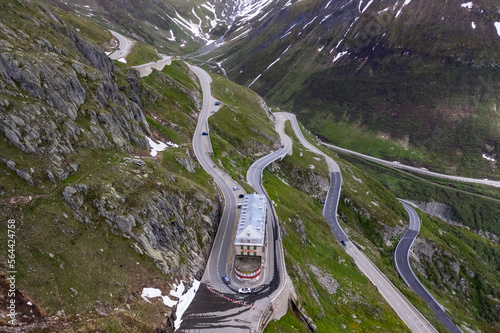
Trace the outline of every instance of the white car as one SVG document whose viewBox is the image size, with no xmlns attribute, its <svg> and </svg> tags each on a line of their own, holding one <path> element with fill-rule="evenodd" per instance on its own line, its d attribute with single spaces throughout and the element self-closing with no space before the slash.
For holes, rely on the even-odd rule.
<svg viewBox="0 0 500 333">
<path fill-rule="evenodd" d="M 250 294 L 252 292 L 251 288 L 250 288 L 244 287 L 246 288 L 240 288 L 239 291 L 238 289 L 239 293 L 244 294 Z"/>
<path fill-rule="evenodd" d="M 239 187 L 237 186 L 235 187 L 233 187 L 233 191 L 238 191 L 239 189 Z"/>
</svg>

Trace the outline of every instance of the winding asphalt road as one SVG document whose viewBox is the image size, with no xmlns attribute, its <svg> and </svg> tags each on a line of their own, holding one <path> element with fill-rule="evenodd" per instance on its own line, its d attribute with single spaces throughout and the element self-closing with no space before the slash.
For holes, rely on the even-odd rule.
<svg viewBox="0 0 500 333">
<path fill-rule="evenodd" d="M 333 234 L 339 242 L 343 241 L 346 243 L 345 250 L 354 260 L 356 264 L 361 271 L 376 287 L 379 292 L 405 323 L 409 327 L 412 332 L 438 332 L 425 318 L 400 292 L 374 264 L 351 242 L 341 227 L 337 218 L 337 209 L 341 190 L 342 180 L 339 168 L 335 161 L 305 139 L 301 131 L 297 121 L 295 115 L 290 113 L 281 113 L 290 120 L 293 129 L 300 141 L 306 148 L 315 153 L 324 157 L 327 162 L 331 176 L 331 182 L 323 210 L 324 217 L 331 227 Z"/>
<path fill-rule="evenodd" d="M 415 275 L 409 263 L 409 251 L 420 230 L 420 220 L 417 213 L 410 205 L 403 201 L 401 201 L 410 218 L 410 226 L 397 245 L 395 253 L 395 260 L 397 269 L 400 275 L 409 287 L 417 294 L 428 303 L 430 307 L 434 312 L 437 319 L 452 333 L 460 333 L 462 332 L 454 323 L 442 307 L 434 298 L 421 283 Z"/>
<path fill-rule="evenodd" d="M 398 162 L 392 162 L 384 160 L 360 153 L 356 152 L 323 142 L 322 144 L 327 147 L 333 150 L 352 155 L 383 165 L 388 167 L 410 171 L 428 176 L 451 180 L 461 182 L 473 183 L 487 185 L 496 187 L 500 187 L 500 181 L 496 181 L 485 179 L 478 179 L 456 176 L 448 175 L 434 172 L 423 169 L 402 164 Z"/>
<path fill-rule="evenodd" d="M 233 187 L 240 186 L 212 162 L 209 153 L 213 153 L 209 136 L 200 134 L 204 132 L 209 133 L 208 119 L 216 101 L 211 97 L 210 87 L 211 77 L 203 69 L 188 64 L 189 68 L 198 76 L 203 92 L 203 103 L 193 140 L 193 149 L 198 160 L 202 166 L 214 179 L 223 195 L 225 203 L 219 227 L 199 289 L 192 304 L 184 314 L 179 332 L 240 332 L 257 331 L 260 320 L 264 311 L 285 286 L 286 270 L 277 220 L 273 205 L 262 184 L 262 171 L 272 162 L 283 158 L 292 151 L 292 140 L 284 133 L 284 122 L 289 119 L 296 135 L 306 148 L 325 157 L 331 176 L 331 184 L 322 214 L 330 225 L 334 236 L 340 241 L 346 241 L 346 250 L 354 259 L 359 268 L 375 285 L 384 297 L 408 326 L 415 332 L 435 332 L 435 330 L 423 317 L 399 292 L 368 258 L 351 243 L 336 219 L 342 181 L 339 167 L 333 160 L 305 139 L 294 115 L 289 113 L 275 113 L 275 123 L 282 142 L 282 147 L 252 164 L 247 173 L 247 182 L 260 194 L 265 194 L 268 201 L 267 219 L 272 223 L 266 223 L 266 238 L 267 250 L 263 274 L 254 295 L 242 295 L 235 293 L 237 289 L 221 282 L 221 275 L 235 276 L 230 273 L 232 262 L 232 243 L 236 227 L 238 195 L 244 190 L 233 191 Z M 414 230 L 416 223 L 405 203 L 405 207 L 410 215 L 410 228 L 398 245 L 408 259 L 408 252 L 418 232 Z M 127 57 L 133 45 L 133 41 L 111 30 L 120 43 L 120 49 L 110 55 L 111 60 Z M 149 75 L 154 67 L 160 70 L 171 62 L 171 57 L 162 55 L 163 60 L 135 67 L 139 70 L 141 77 Z M 426 295 L 432 299 L 436 305 L 435 313 L 446 316 L 451 323 L 451 332 L 461 332 L 442 309 L 411 272 Z M 411 268 L 403 260 L 397 268 L 400 272 Z M 414 237 L 407 247 L 403 241 L 409 232 Z"/>
<path fill-rule="evenodd" d="M 231 271 L 233 256 L 233 242 L 236 231 L 238 214 L 237 203 L 241 202 L 237 195 L 244 193 L 242 189 L 234 192 L 233 188 L 239 185 L 213 163 L 209 154 L 212 150 L 209 135 L 202 135 L 203 132 L 209 133 L 208 118 L 214 109 L 215 101 L 211 96 L 210 84 L 211 80 L 210 75 L 200 68 L 188 64 L 189 68 L 198 76 L 203 92 L 203 103 L 193 139 L 193 150 L 198 160 L 207 173 L 211 175 L 222 193 L 225 201 L 223 213 L 207 265 L 202 278 L 200 286 L 191 304 L 183 315 L 181 325 L 178 332 L 257 332 L 259 324 L 265 310 L 284 287 L 286 274 L 282 249 L 275 215 L 271 203 L 268 198 L 268 221 L 272 222 L 266 224 L 266 257 L 264 261 L 262 277 L 257 283 L 244 283 L 237 281 Z M 265 193 L 262 185 L 262 173 L 264 168 L 273 161 L 284 157 L 291 149 L 292 140 L 284 134 L 284 118 L 277 118 L 276 124 L 277 130 L 281 137 L 283 147 L 272 153 L 256 161 L 249 169 L 247 178 L 258 193 Z M 242 295 L 237 292 L 238 287 L 245 286 L 253 287 L 253 293 L 249 295 Z M 233 282 L 229 285 L 224 284 L 220 278 L 224 275 L 229 276 Z"/>
<path fill-rule="evenodd" d="M 152 73 L 153 69 L 156 69 L 160 71 L 167 65 L 171 64 L 172 57 L 164 54 L 160 54 L 161 58 L 163 59 L 159 60 L 145 64 L 131 67 L 139 71 L 139 77 L 143 77 L 147 76 Z"/>
<path fill-rule="evenodd" d="M 118 49 L 113 52 L 114 53 L 109 54 L 109 57 L 113 60 L 117 60 L 122 58 L 126 58 L 131 51 L 133 46 L 135 43 L 135 41 L 118 33 L 114 31 L 110 30 L 114 37 L 118 39 L 119 43 Z"/>
</svg>

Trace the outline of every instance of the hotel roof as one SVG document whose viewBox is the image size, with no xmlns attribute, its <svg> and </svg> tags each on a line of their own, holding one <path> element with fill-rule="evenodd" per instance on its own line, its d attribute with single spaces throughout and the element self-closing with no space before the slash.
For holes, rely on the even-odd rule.
<svg viewBox="0 0 500 333">
<path fill-rule="evenodd" d="M 243 201 L 235 239 L 235 245 L 246 245 L 263 246 L 264 244 L 265 227 L 266 217 L 266 203 L 264 195 L 256 194 L 249 194 L 244 197 Z"/>
</svg>

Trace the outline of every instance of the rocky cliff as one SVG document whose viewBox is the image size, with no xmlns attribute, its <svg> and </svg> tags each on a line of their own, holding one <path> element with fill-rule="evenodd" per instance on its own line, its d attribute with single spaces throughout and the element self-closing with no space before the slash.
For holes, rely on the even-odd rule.
<svg viewBox="0 0 500 333">
<path fill-rule="evenodd" d="M 71 23 L 80 20 L 80 27 L 85 25 L 81 18 L 58 13 L 53 9 L 27 1 L 1 1 L 2 20 L 0 27 L 0 190 L 0 213 L 3 221 L 16 220 L 17 268 L 16 301 L 22 314 L 17 320 L 27 328 L 49 331 L 64 330 L 98 331 L 116 327 L 120 330 L 168 330 L 174 309 L 156 301 L 147 302 L 140 296 L 143 287 L 159 287 L 165 295 L 183 280 L 187 286 L 202 275 L 220 217 L 222 204 L 210 178 L 193 159 L 188 140 L 197 120 L 192 116 L 200 102 L 198 88 L 184 72 L 157 83 L 154 91 L 140 79 L 135 71 L 121 64 L 114 64 L 97 45 L 82 37 L 91 33 L 78 29 Z M 171 109 L 170 114 L 185 113 L 179 148 L 173 146 L 155 158 L 149 155 L 148 135 L 167 141 L 179 131 L 179 124 L 166 121 L 150 130 L 145 104 L 149 113 L 163 109 L 170 95 L 186 99 Z M 6 324 L 6 300 L 2 294 L 0 324 Z M 6 233 L 0 231 L 0 239 L 6 244 Z M 1 275 L 0 280 L 3 285 L 7 276 Z M 182 77 L 184 82 L 178 82 L 174 77 Z"/>
<path fill-rule="evenodd" d="M 116 80 L 115 66 L 105 53 L 95 45 L 81 38 L 53 13 L 44 8 L 37 13 L 40 17 L 21 17 L 21 22 L 30 23 L 23 27 L 26 31 L 10 28 L 4 24 L 0 25 L 2 40 L 0 59 L 0 92 L 2 96 L 2 115 L 0 121 L 0 129 L 8 142 L 24 152 L 44 160 L 43 168 L 30 173 L 26 169 L 19 172 L 32 186 L 35 178 L 48 177 L 53 183 L 56 179 L 63 180 L 78 170 L 78 165 L 71 162 L 69 155 L 76 153 L 80 147 L 99 148 L 114 148 L 131 153 L 135 147 L 146 149 L 149 145 L 144 137 L 149 131 L 144 114 L 139 104 L 120 93 Z M 4 10 L 11 13 L 16 9 L 4 4 Z M 10 167 L 15 162 L 3 161 Z"/>
</svg>

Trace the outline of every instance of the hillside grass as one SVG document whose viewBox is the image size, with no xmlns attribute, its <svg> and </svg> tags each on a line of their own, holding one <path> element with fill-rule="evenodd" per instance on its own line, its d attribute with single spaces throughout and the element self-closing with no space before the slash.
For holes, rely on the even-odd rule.
<svg viewBox="0 0 500 333">
<path fill-rule="evenodd" d="M 483 332 L 496 332 L 500 327 L 500 317 L 497 310 L 500 293 L 500 278 L 498 274 L 500 267 L 500 245 L 485 239 L 464 227 L 452 226 L 439 219 L 420 212 L 419 215 L 422 221 L 422 226 L 419 237 L 436 244 L 444 252 L 438 260 L 443 264 L 438 264 L 436 258 L 424 265 L 426 276 L 417 273 L 420 280 L 433 295 L 446 309 L 455 322 L 465 322 L 474 328 L 475 324 Z M 461 266 L 457 275 L 451 266 L 452 261 L 459 262 Z M 452 289 L 445 279 L 450 279 L 452 283 L 458 284 L 459 288 Z M 471 323 L 471 315 L 476 321 Z M 467 292 L 463 289 L 467 287 Z"/>
<path fill-rule="evenodd" d="M 219 76 L 212 75 L 212 92 L 215 98 L 223 103 L 222 107 L 208 119 L 214 156 L 217 164 L 228 172 L 233 179 L 245 181 L 248 168 L 254 161 L 280 147 L 278 134 L 274 130 L 274 125 L 270 117 L 263 108 L 257 95 L 249 89 L 236 84 Z"/>
<path fill-rule="evenodd" d="M 422 219 L 422 228 L 418 237 L 434 244 L 439 251 L 451 255 L 450 259 L 444 255 L 428 259 L 428 262 L 420 263 L 426 270 L 427 277 L 419 275 L 420 279 L 446 309 L 456 324 L 466 323 L 466 326 L 486 332 L 492 332 L 496 330 L 494 307 L 491 303 L 496 298 L 494 290 L 498 290 L 498 266 L 499 245 L 485 239 L 464 227 L 452 226 L 436 218 L 430 217 L 425 214 L 419 214 Z M 453 215 L 469 216 L 474 222 L 467 220 L 464 222 L 473 223 L 489 221 L 493 224 L 498 216 L 497 207 L 500 203 L 497 199 L 492 199 L 485 196 L 458 190 L 450 186 L 445 186 L 405 172 L 391 169 L 348 155 L 340 155 L 353 163 L 365 173 L 377 179 L 398 197 L 413 200 L 430 201 L 434 200 L 445 203 L 458 211 Z M 341 198 L 347 195 L 351 186 L 347 181 L 343 171 L 344 181 L 339 209 L 341 218 L 351 230 L 348 236 L 365 248 L 364 252 L 437 329 L 443 326 L 436 319 L 426 303 L 410 290 L 398 276 L 394 264 L 393 253 L 397 240 L 390 246 L 379 242 L 380 236 L 370 228 L 363 227 L 362 221 L 353 224 L 345 221 L 355 221 L 356 212 Z M 451 290 L 451 285 L 441 282 L 446 278 L 451 276 L 455 282 L 464 277 L 471 294 Z M 454 275 L 449 263 L 452 259 L 461 263 L 459 276 Z M 470 276 L 471 271 L 478 275 L 475 279 Z M 475 187 L 475 190 L 480 191 L 482 187 Z M 487 281 L 484 285 L 481 281 Z M 404 220 L 408 219 L 405 214 Z"/>
<path fill-rule="evenodd" d="M 494 91 L 498 91 L 498 71 L 491 72 L 485 67 L 477 67 L 451 60 L 445 63 L 432 59 L 424 59 L 416 55 L 412 57 L 371 58 L 365 65 L 362 59 L 353 60 L 344 65 L 316 73 L 294 97 L 293 110 L 305 124 L 316 133 L 348 149 L 357 150 L 382 158 L 399 159 L 454 174 L 479 177 L 499 177 L 498 163 L 492 163 L 481 157 L 483 153 L 498 154 L 498 116 Z M 374 139 L 382 135 L 390 137 L 396 142 L 407 142 L 411 144 L 407 152 L 393 143 Z M 374 142 L 368 142 L 371 136 Z"/>
<path fill-rule="evenodd" d="M 321 332 L 340 331 L 349 328 L 358 332 L 364 331 L 369 332 L 376 326 L 383 331 L 400 332 L 405 332 L 409 331 L 392 309 L 385 303 L 371 283 L 359 272 L 354 263 L 331 234 L 330 228 L 321 215 L 321 206 L 314 202 L 308 195 L 288 186 L 271 173 L 264 171 L 264 185 L 271 198 L 276 204 L 275 208 L 277 212 L 282 230 L 287 270 L 292 280 L 300 302 Z M 315 265 L 330 274 L 340 284 L 336 293 L 331 294 L 320 285 L 307 265 Z M 289 314 L 280 320 L 270 324 L 266 332 L 282 332 L 290 330 L 290 322 L 295 323 L 303 331 L 304 327 L 298 324 Z M 299 219 L 305 227 L 306 240 L 303 246 L 297 223 Z M 301 207 L 297 211 L 297 202 L 301 202 Z"/>
<path fill-rule="evenodd" d="M 425 302 L 407 287 L 403 280 L 399 278 L 395 268 L 392 253 L 399 239 L 397 231 L 392 237 L 383 236 L 388 232 L 385 228 L 392 228 L 404 230 L 407 218 L 406 212 L 395 196 L 373 177 L 360 170 L 353 165 L 341 159 L 332 151 L 321 146 L 319 148 L 336 160 L 342 170 L 343 182 L 341 196 L 339 204 L 339 221 L 350 237 L 391 281 L 420 312 L 440 331 L 445 331 L 444 327 L 434 316 L 432 311 Z M 314 144 L 317 139 L 300 125 L 303 133 L 307 140 Z M 280 169 L 279 173 L 289 185 L 294 183 L 293 176 L 284 174 Z M 320 202 L 315 201 L 320 208 L 324 205 Z M 288 157 L 279 164 L 286 164 Z"/>
<path fill-rule="evenodd" d="M 161 58 L 153 47 L 149 45 L 143 43 L 139 41 L 135 41 L 135 43 L 130 52 L 126 58 L 127 64 L 130 66 L 135 66 L 144 64 L 152 62 L 156 60 L 161 60 Z"/>
<path fill-rule="evenodd" d="M 137 293 L 143 286 L 156 279 L 160 272 L 149 257 L 140 255 L 133 249 L 131 240 L 112 232 L 104 222 L 94 220 L 89 224 L 81 223 L 74 218 L 71 210 L 62 200 L 62 192 L 66 186 L 74 184 L 85 184 L 93 189 L 105 183 L 114 183 L 119 177 L 128 177 L 126 167 L 117 173 L 116 168 L 127 155 L 98 150 L 81 148 L 79 152 L 68 157 L 74 162 L 80 165 L 78 172 L 67 178 L 64 182 L 54 185 L 43 178 L 35 187 L 28 187 L 25 182 L 3 173 L 0 177 L 4 192 L 19 195 L 32 195 L 34 200 L 16 207 L 3 207 L 0 213 L 3 221 L 13 217 L 17 222 L 16 239 L 16 287 L 21 290 L 25 298 L 33 303 L 47 315 L 54 316 L 60 309 L 69 320 L 76 320 L 76 315 L 89 317 L 88 322 L 78 324 L 79 327 L 101 327 L 97 322 L 105 319 L 95 319 L 91 314 L 100 303 L 113 308 L 121 308 L 128 302 L 134 305 L 132 311 L 125 310 L 115 314 L 122 324 L 126 321 L 138 330 L 151 329 L 150 323 L 155 321 L 153 313 L 163 310 L 158 303 L 149 304 L 140 302 L 137 297 Z M 0 242 L 7 244 L 6 233 L 0 232 Z M 115 331 L 124 332 L 125 328 L 121 327 Z M 133 194 L 133 189 L 127 191 Z M 168 283 L 163 286 L 168 289 Z M 8 178 L 13 181 L 5 182 Z M 129 295 L 134 295 L 128 300 Z"/>
<path fill-rule="evenodd" d="M 492 232 L 497 235 L 500 235 L 500 226 L 498 223 L 498 216 L 500 216 L 500 195 L 496 189 L 486 186 L 459 183 L 448 180 L 440 180 L 420 175 L 416 175 L 403 171 L 385 167 L 350 155 L 345 155 L 341 154 L 345 159 L 354 163 L 365 172 L 380 180 L 389 190 L 399 197 L 412 200 L 428 202 L 433 201 L 444 203 L 452 208 L 452 219 L 465 225 L 473 229 Z"/>
<path fill-rule="evenodd" d="M 147 120 L 151 130 L 155 131 L 160 137 L 178 144 L 188 144 L 191 140 L 196 127 L 197 115 L 198 110 L 194 100 L 197 96 L 199 89 L 197 85 L 193 80 L 187 67 L 183 62 L 177 61 L 173 61 L 170 66 L 165 66 L 162 71 L 154 70 L 149 76 L 142 78 L 142 89 L 141 100 L 143 108 L 147 115 Z"/>
<path fill-rule="evenodd" d="M 299 167 L 303 169 L 310 169 L 314 170 L 314 173 L 325 178 L 329 177 L 329 172 L 328 167 L 325 161 L 323 156 L 316 155 L 302 146 L 300 142 L 292 128 L 289 121 L 286 121 L 285 126 L 285 132 L 288 136 L 292 138 L 293 143 L 292 150 L 292 154 L 288 155 L 284 162 L 291 164 L 295 168 Z"/>
</svg>

